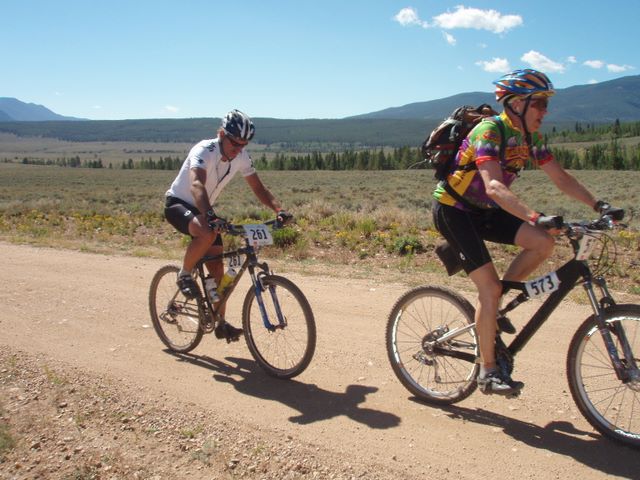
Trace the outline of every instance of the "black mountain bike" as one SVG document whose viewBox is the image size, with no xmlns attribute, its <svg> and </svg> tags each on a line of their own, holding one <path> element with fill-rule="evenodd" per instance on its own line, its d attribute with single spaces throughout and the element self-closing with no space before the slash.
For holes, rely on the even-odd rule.
<svg viewBox="0 0 640 480">
<path fill-rule="evenodd" d="M 159 269 L 151 283 L 149 295 L 149 308 L 154 329 L 164 344 L 173 352 L 186 353 L 197 347 L 205 333 L 211 333 L 221 320 L 219 312 L 232 293 L 243 274 L 248 270 L 252 284 L 245 297 L 242 310 L 242 323 L 245 339 L 252 355 L 257 362 L 269 375 L 280 378 L 292 378 L 303 372 L 309 364 L 314 354 L 316 342 L 316 327 L 313 312 L 305 296 L 293 282 L 281 276 L 272 274 L 266 262 L 258 261 L 258 250 L 260 246 L 272 244 L 273 240 L 269 226 L 275 229 L 281 226 L 276 219 L 257 225 L 238 225 L 226 224 L 225 233 L 243 237 L 244 246 L 227 251 L 220 255 L 203 257 L 196 266 L 199 295 L 192 299 L 187 299 L 176 286 L 177 276 L 180 268 L 176 265 L 166 265 Z M 222 259 L 228 259 L 230 267 L 239 268 L 237 275 L 221 296 L 220 301 L 213 305 L 205 289 L 205 262 Z"/>
<path fill-rule="evenodd" d="M 612 229 L 615 222 L 607 214 L 594 222 L 564 223 L 563 231 L 573 247 L 574 257 L 556 271 L 527 282 L 503 281 L 503 292 L 513 291 L 514 298 L 498 311 L 503 317 L 528 299 L 545 295 L 550 295 L 507 347 L 498 332 L 496 339 L 496 358 L 498 367 L 511 375 L 514 356 L 523 348 L 572 289 L 582 284 L 594 312 L 581 325 L 574 334 L 567 354 L 566 371 L 572 396 L 580 411 L 593 427 L 609 438 L 634 447 L 640 447 L 640 305 L 615 303 L 603 276 L 613 263 L 615 245 L 605 231 Z M 442 286 L 420 286 L 406 293 L 395 303 L 389 316 L 386 331 L 386 349 L 394 372 L 403 385 L 419 399 L 432 404 L 452 404 L 467 398 L 477 387 L 476 379 L 479 368 L 477 361 L 479 354 L 474 319 L 475 308 L 460 294 Z M 600 254 L 593 256 L 592 267 L 588 261 L 594 251 Z"/>
</svg>

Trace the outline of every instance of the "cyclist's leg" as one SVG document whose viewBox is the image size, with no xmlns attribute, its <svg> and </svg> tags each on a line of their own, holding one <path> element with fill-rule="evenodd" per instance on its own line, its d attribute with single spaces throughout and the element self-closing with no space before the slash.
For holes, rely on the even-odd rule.
<svg viewBox="0 0 640 480">
<path fill-rule="evenodd" d="M 485 215 L 465 212 L 458 209 L 436 203 L 434 207 L 434 223 L 436 227 L 448 242 L 461 260 L 462 267 L 474 283 L 478 292 L 478 301 L 475 317 L 479 348 L 483 367 L 495 368 L 495 348 L 496 320 L 499 299 L 501 292 L 501 287 L 499 278 L 480 232 L 484 229 L 483 220 Z"/>
<path fill-rule="evenodd" d="M 553 237 L 545 231 L 540 228 L 535 227 L 523 222 L 515 237 L 515 244 L 523 249 L 512 262 L 503 276 L 504 280 L 521 281 L 528 277 L 538 266 L 552 254 L 554 243 Z"/>
<path fill-rule="evenodd" d="M 484 393 L 497 393 L 505 395 L 515 394 L 525 385 L 520 382 L 514 382 L 508 374 L 498 371 L 495 352 L 495 337 L 497 329 L 497 315 L 499 300 L 502 293 L 502 286 L 488 251 L 484 243 L 484 239 L 496 242 L 513 244 L 517 232 L 521 225 L 522 221 L 499 209 L 475 213 L 466 213 L 449 207 L 439 206 L 434 213 L 434 220 L 438 229 L 458 253 L 464 269 L 475 284 L 478 291 L 478 302 L 476 310 L 476 328 L 481 359 L 481 374 L 477 382 Z"/>
<path fill-rule="evenodd" d="M 215 239 L 217 233 L 211 230 L 206 223 L 204 216 L 200 214 L 197 208 L 175 197 L 167 197 L 165 209 L 165 218 L 176 230 L 186 235 L 191 236 L 191 241 L 186 250 L 183 260 L 183 264 L 178 276 L 178 284 L 184 295 L 191 298 L 197 294 L 197 287 L 191 277 L 191 273 L 197 263 L 207 251 Z"/>
<path fill-rule="evenodd" d="M 191 272 L 199 260 L 207 253 L 218 234 L 214 231 L 210 229 L 203 214 L 199 214 L 191 219 L 188 226 L 189 233 L 192 239 L 186 250 L 183 262 L 183 271 L 187 272 Z"/>
<path fill-rule="evenodd" d="M 221 321 L 215 328 L 215 336 L 219 339 L 225 339 L 229 342 L 233 341 L 237 341 L 244 331 L 240 328 L 237 328 L 227 322 L 225 318 L 226 308 L 226 303 L 219 306 L 217 311 L 220 317 Z M 206 262 L 205 265 L 208 271 L 214 278 L 219 286 L 224 273 L 224 266 L 222 258 Z M 222 236 L 218 234 L 203 255 L 212 256 L 221 255 L 224 249 L 222 240 Z"/>
<path fill-rule="evenodd" d="M 175 229 L 184 234 L 191 236 L 191 241 L 186 250 L 183 260 L 182 272 L 191 272 L 194 268 L 197 262 L 205 255 L 216 240 L 218 233 L 210 229 L 206 221 L 205 215 L 201 214 L 196 207 L 178 199 L 172 198 L 167 200 L 167 205 L 165 209 L 165 216 L 167 220 Z"/>
<path fill-rule="evenodd" d="M 500 280 L 494 265 L 490 262 L 474 270 L 468 274 L 470 279 L 474 282 L 478 292 L 478 300 L 475 315 L 476 329 L 478 336 L 478 342 L 483 370 L 489 371 L 496 369 L 495 348 L 495 339 L 497 327 L 496 317 L 497 317 L 498 304 L 502 291 Z"/>
</svg>

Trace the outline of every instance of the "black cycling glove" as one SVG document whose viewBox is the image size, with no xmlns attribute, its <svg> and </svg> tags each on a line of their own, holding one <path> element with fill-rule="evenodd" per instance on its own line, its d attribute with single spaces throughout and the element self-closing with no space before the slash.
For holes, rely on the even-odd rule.
<svg viewBox="0 0 640 480">
<path fill-rule="evenodd" d="M 213 230 L 216 229 L 220 230 L 225 228 L 227 224 L 226 220 L 217 216 L 213 210 L 206 211 L 206 218 L 209 228 Z"/>
<path fill-rule="evenodd" d="M 547 216 L 543 214 L 540 214 L 535 221 L 535 225 L 543 228 L 547 230 L 554 229 L 561 229 L 564 223 L 563 216 Z"/>
<path fill-rule="evenodd" d="M 611 217 L 611 219 L 618 221 L 624 219 L 624 210 L 619 208 L 615 208 L 611 206 L 608 202 L 602 200 L 598 200 L 595 204 L 593 208 L 598 213 L 602 216 L 607 215 Z"/>
<path fill-rule="evenodd" d="M 282 210 L 282 209 L 278 211 L 276 218 L 277 222 L 282 225 L 289 223 L 293 218 L 293 215 L 286 211 L 287 210 Z"/>
</svg>

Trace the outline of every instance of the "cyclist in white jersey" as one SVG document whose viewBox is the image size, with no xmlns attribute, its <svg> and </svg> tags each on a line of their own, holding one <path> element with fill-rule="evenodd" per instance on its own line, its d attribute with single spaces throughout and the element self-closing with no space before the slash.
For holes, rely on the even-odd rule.
<svg viewBox="0 0 640 480">
<path fill-rule="evenodd" d="M 180 289 L 187 298 L 193 298 L 197 293 L 197 286 L 192 276 L 192 272 L 197 262 L 205 255 L 217 255 L 222 253 L 223 248 L 221 236 L 216 224 L 217 217 L 213 209 L 213 204 L 225 186 L 229 183 L 236 173 L 240 172 L 260 202 L 273 210 L 281 221 L 289 220 L 291 216 L 283 209 L 273 195 L 260 180 L 249 155 L 244 149 L 255 133 L 255 128 L 250 118 L 238 110 L 232 110 L 224 117 L 216 139 L 202 140 L 191 149 L 177 176 L 166 193 L 165 214 L 167 221 L 182 233 L 191 236 L 192 240 L 187 248 L 177 282 Z M 237 340 L 243 331 L 223 321 L 215 330 L 216 338 L 225 338 L 229 341 Z M 207 263 L 207 268 L 218 284 L 222 279 L 224 267 L 221 261 Z"/>
</svg>

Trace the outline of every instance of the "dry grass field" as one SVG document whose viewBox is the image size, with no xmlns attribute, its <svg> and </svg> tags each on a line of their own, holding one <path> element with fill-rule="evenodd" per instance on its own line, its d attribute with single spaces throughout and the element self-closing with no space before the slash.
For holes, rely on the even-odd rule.
<svg viewBox="0 0 640 480">
<path fill-rule="evenodd" d="M 430 211 L 433 182 L 430 171 L 313 171 L 291 172 L 261 172 L 263 180 L 297 218 L 297 224 L 281 238 L 280 248 L 273 248 L 271 255 L 285 256 L 302 263 L 321 263 L 350 265 L 367 269 L 381 267 L 400 274 L 409 271 L 442 271 L 442 267 L 432 254 L 439 237 L 432 225 Z M 176 173 L 168 171 L 72 168 L 0 163 L 0 240 L 107 253 L 118 252 L 132 255 L 171 258 L 179 257 L 186 241 L 163 220 L 163 194 Z M 615 233 L 619 258 L 615 276 L 625 289 L 636 293 L 640 292 L 640 267 L 637 260 L 640 247 L 638 212 L 640 172 L 580 171 L 574 173 L 600 197 L 625 208 L 629 214 L 629 229 Z M 549 214 L 562 214 L 569 219 L 592 218 L 592 211 L 565 198 L 545 180 L 541 171 L 525 172 L 514 188 L 532 205 Z M 235 221 L 268 218 L 270 214 L 259 205 L 241 178 L 236 178 L 226 190 L 216 206 L 219 213 Z M 513 255 L 513 249 L 497 247 L 493 251 L 498 265 L 504 265 Z M 556 254 L 558 262 L 567 256 L 567 250 L 560 244 Z"/>
</svg>

